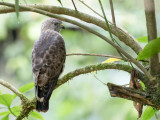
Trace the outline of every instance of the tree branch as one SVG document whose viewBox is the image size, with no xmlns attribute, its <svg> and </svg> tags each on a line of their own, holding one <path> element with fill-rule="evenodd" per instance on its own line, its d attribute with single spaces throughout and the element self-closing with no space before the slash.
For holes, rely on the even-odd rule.
<svg viewBox="0 0 160 120">
<path fill-rule="evenodd" d="M 154 0 L 144 0 L 145 12 L 146 18 L 147 30 L 148 36 L 148 40 L 149 42 L 157 38 L 157 31 L 156 22 L 155 11 L 155 7 Z M 156 55 L 155 55 L 150 58 L 150 71 L 152 75 L 155 75 L 159 72 L 160 68 L 159 66 L 158 68 L 159 64 L 159 58 L 157 53 Z"/>
<path fill-rule="evenodd" d="M 86 74 L 92 72 L 100 70 L 111 69 L 121 70 L 125 71 L 129 73 L 131 73 L 131 72 L 133 68 L 131 66 L 122 64 L 105 63 L 104 63 L 99 63 L 101 64 L 87 66 L 83 68 L 77 69 L 73 71 L 68 73 L 58 80 L 58 84 L 57 84 L 56 88 L 65 83 L 69 80 L 73 79 L 73 78 L 82 74 Z M 138 77 L 142 82 L 146 84 L 147 83 L 147 79 L 144 75 L 144 74 L 137 70 L 136 69 Z"/>
<path fill-rule="evenodd" d="M 135 89 L 127 87 L 125 87 L 117 85 L 111 83 L 107 83 L 108 88 L 110 92 L 110 95 L 113 97 L 119 97 L 130 100 L 135 101 L 139 103 L 141 103 L 145 105 L 154 106 L 155 108 L 154 103 L 151 102 L 153 101 L 148 100 L 152 97 L 144 91 L 142 91 Z M 159 108 L 160 106 L 157 105 L 156 107 Z"/>
<path fill-rule="evenodd" d="M 33 111 L 36 107 L 36 103 L 35 99 L 31 100 L 31 101 L 27 99 L 28 100 L 22 101 L 22 111 L 21 111 L 19 116 L 17 116 L 16 120 L 23 120 L 23 118 L 28 117 L 28 116 L 32 110 Z"/>
<path fill-rule="evenodd" d="M 76 5 L 75 4 L 73 0 L 72 1 L 72 3 L 76 11 L 77 11 Z"/>
<path fill-rule="evenodd" d="M 35 109 L 35 100 L 30 101 L 29 99 L 24 96 L 21 92 L 12 85 L 9 83 L 1 79 L 0 80 L 0 84 L 9 89 L 14 93 L 21 99 L 22 109 L 22 110 L 19 116 L 17 116 L 16 120 L 21 120 L 25 117 L 29 115 L 30 111 L 33 111 L 31 110 Z M 11 110 L 8 111 L 12 112 L 11 109 L 9 108 L 7 108 Z M 13 112 L 12 114 L 16 117 Z"/>
<path fill-rule="evenodd" d="M 90 28 L 76 21 L 60 16 L 53 14 L 49 12 L 45 11 L 35 8 L 27 7 L 24 5 L 19 5 L 19 8 L 22 9 L 29 11 L 35 12 L 48 16 L 56 18 L 61 20 L 64 21 L 74 24 L 81 27 L 82 28 L 98 36 L 110 44 L 120 52 L 126 57 L 132 61 L 130 62 L 132 62 L 143 71 L 148 78 L 148 79 L 152 79 L 152 77 L 144 67 L 131 56 L 120 47 L 115 44 L 115 43 L 111 41 L 106 37 Z M 0 4 L 7 6 L 14 7 L 15 5 L 10 3 L 0 2 Z"/>
<path fill-rule="evenodd" d="M 104 17 L 93 9 L 84 2 L 85 1 L 79 0 L 79 2 L 80 2 L 84 5 L 94 13 L 104 19 Z M 111 23 L 111 22 L 110 21 L 110 23 Z"/>
<path fill-rule="evenodd" d="M 112 21 L 115 26 L 116 24 L 115 17 L 113 4 L 112 0 L 108 0 L 110 1 L 110 5 L 112 17 Z"/>
<path fill-rule="evenodd" d="M 13 92 L 22 100 L 24 100 L 26 97 L 20 92 L 19 91 L 18 89 L 17 89 L 12 85 L 6 81 L 5 81 L 1 79 L 0 80 L 0 84 L 11 90 Z"/>
<path fill-rule="evenodd" d="M 58 80 L 57 87 L 56 85 L 55 89 L 62 85 L 73 78 L 82 74 L 86 74 L 91 72 L 96 71 L 108 69 L 113 69 L 127 71 L 125 72 L 131 73 L 131 72 L 133 68 L 130 66 L 129 65 L 117 64 L 102 63 L 100 64 L 87 66 L 83 68 L 77 69 L 73 71 L 68 73 Z M 28 116 L 31 110 L 35 109 L 35 105 L 36 105 L 35 99 L 31 100 L 31 101 L 29 100 L 25 97 L 24 97 L 22 93 L 21 93 L 15 88 L 7 82 L 3 80 L 0 79 L 0 84 L 1 84 L 6 87 L 13 91 L 16 94 L 21 98 L 22 102 L 22 110 L 20 114 L 17 118 L 16 120 L 20 120 Z M 146 83 L 146 79 L 147 79 L 144 75 L 144 74 L 137 70 L 136 69 L 137 73 L 137 77 L 143 82 Z"/>
<path fill-rule="evenodd" d="M 21 7 L 20 6 L 20 11 L 33 11 L 34 13 L 34 9 L 26 9 L 23 7 L 29 7 L 36 8 L 47 11 L 53 13 L 58 14 L 62 14 L 74 17 L 79 19 L 88 23 L 91 23 L 96 25 L 106 30 L 108 30 L 105 24 L 105 22 L 99 19 L 84 13 L 74 10 L 69 9 L 67 8 L 54 6 L 44 5 L 20 5 Z M 112 33 L 120 39 L 118 40 L 120 40 L 130 47 L 132 49 L 138 54 L 142 49 L 140 45 L 139 44 L 136 39 L 123 29 L 119 27 L 112 24 L 110 24 L 110 28 Z M 15 10 L 14 8 L 2 7 L 0 9 L 0 14 L 6 13 L 15 12 Z M 15 5 L 10 3 L 4 2 L 0 2 L 0 5 L 5 5 L 11 7 L 12 7 Z"/>
<path fill-rule="evenodd" d="M 78 55 L 89 56 L 94 56 L 105 57 L 109 57 L 113 58 L 122 59 L 121 57 L 109 55 L 100 54 L 96 54 L 86 53 L 68 53 L 70 54 L 66 54 L 66 56 Z"/>
</svg>

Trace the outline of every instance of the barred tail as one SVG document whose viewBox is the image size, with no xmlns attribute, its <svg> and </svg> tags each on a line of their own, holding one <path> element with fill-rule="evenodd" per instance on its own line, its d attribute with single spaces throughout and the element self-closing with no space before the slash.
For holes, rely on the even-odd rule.
<svg viewBox="0 0 160 120">
<path fill-rule="evenodd" d="M 43 99 L 46 97 L 43 95 L 43 91 L 39 89 L 41 88 L 38 87 L 38 89 L 37 93 L 38 91 L 37 95 L 36 108 L 37 111 L 40 112 L 47 112 L 49 108 L 49 99 Z"/>
<path fill-rule="evenodd" d="M 48 82 L 44 87 L 43 85 L 43 89 L 38 86 L 36 86 L 36 101 L 37 99 L 36 104 L 36 110 L 40 112 L 47 112 L 49 108 L 49 100 L 51 96 L 53 90 L 57 83 L 58 78 L 56 78 L 52 80 L 52 83 L 50 83 Z"/>
</svg>

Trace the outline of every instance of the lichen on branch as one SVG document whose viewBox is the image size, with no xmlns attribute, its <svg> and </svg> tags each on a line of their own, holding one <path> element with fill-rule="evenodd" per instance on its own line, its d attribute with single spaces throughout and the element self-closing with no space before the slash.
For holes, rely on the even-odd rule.
<svg viewBox="0 0 160 120">
<path fill-rule="evenodd" d="M 131 72 L 133 68 L 131 66 L 122 64 L 106 63 L 99 63 L 101 64 L 87 66 L 83 68 L 78 69 L 68 73 L 69 74 L 64 75 L 63 77 L 58 80 L 58 84 L 57 84 L 56 88 L 63 84 L 69 80 L 70 80 L 79 75 L 84 74 L 90 73 L 96 71 L 108 69 L 112 69 L 125 71 L 129 73 L 131 73 Z M 143 83 L 147 84 L 146 76 L 144 76 L 144 74 L 137 70 L 136 69 L 138 77 L 142 82 L 145 82 Z"/>
<path fill-rule="evenodd" d="M 122 64 L 105 63 L 99 63 L 101 64 L 94 65 L 90 65 L 83 68 L 77 69 L 73 71 L 68 73 L 58 80 L 58 83 L 55 89 L 62 85 L 68 81 L 74 78 L 75 77 L 80 75 L 83 74 L 92 73 L 90 72 L 96 71 L 108 69 L 112 69 L 121 70 L 125 71 L 129 73 L 131 72 L 133 68 L 131 66 Z M 17 118 L 17 120 L 20 120 L 28 116 L 31 111 L 35 109 L 35 104 L 36 104 L 34 99 L 32 100 L 30 100 L 27 98 L 14 87 L 14 86 L 3 80 L 0 80 L 0 84 L 1 84 L 6 87 L 8 88 L 16 94 L 17 94 L 17 96 L 21 98 L 22 106 L 22 110 L 20 114 Z M 137 70 L 138 72 L 138 78 L 142 80 L 145 84 L 145 79 L 144 74 Z"/>
</svg>

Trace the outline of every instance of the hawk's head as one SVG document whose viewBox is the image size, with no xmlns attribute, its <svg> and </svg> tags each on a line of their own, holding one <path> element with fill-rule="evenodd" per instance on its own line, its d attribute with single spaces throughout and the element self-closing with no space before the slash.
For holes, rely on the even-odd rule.
<svg viewBox="0 0 160 120">
<path fill-rule="evenodd" d="M 62 24 L 62 21 L 59 20 L 54 18 L 50 18 L 48 19 L 42 23 L 41 31 L 45 31 L 45 30 L 49 29 L 59 32 L 61 28 L 64 28 Z"/>
</svg>

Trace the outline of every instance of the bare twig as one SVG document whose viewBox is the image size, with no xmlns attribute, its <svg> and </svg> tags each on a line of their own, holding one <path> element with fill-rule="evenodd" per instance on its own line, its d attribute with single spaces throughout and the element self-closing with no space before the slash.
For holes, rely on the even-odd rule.
<svg viewBox="0 0 160 120">
<path fill-rule="evenodd" d="M 103 14 L 106 25 L 108 29 L 111 40 L 116 43 L 119 47 L 121 47 L 119 43 L 113 38 L 112 34 L 108 20 L 105 14 L 105 13 L 101 0 L 98 0 Z M 126 60 L 126 59 L 121 52 L 117 49 L 117 51 L 122 58 Z"/>
<path fill-rule="evenodd" d="M 103 6 L 101 2 L 101 0 L 99 0 L 99 3 L 104 17 L 105 21 L 107 27 L 111 38 L 114 43 L 115 41 L 113 38 L 109 24 L 108 20 L 105 14 L 105 12 Z"/>
<path fill-rule="evenodd" d="M 78 55 L 89 56 L 94 56 L 105 57 L 109 57 L 113 58 L 122 59 L 121 57 L 109 55 L 100 54 L 96 54 L 86 53 L 69 53 L 71 54 L 66 54 L 66 56 Z"/>
<path fill-rule="evenodd" d="M 115 26 L 116 24 L 115 17 L 113 4 L 112 0 L 110 0 L 110 5 L 112 17 L 112 21 Z"/>
<path fill-rule="evenodd" d="M 93 73 L 93 75 L 96 79 L 97 80 L 102 83 L 102 84 L 107 85 L 107 84 L 103 82 Z"/>
<path fill-rule="evenodd" d="M 23 95 L 20 91 L 19 93 L 19 90 L 14 87 L 14 86 L 7 82 L 1 79 L 0 80 L 0 84 L 11 90 L 13 92 L 19 97 L 21 98 L 19 99 L 25 99 L 25 95 L 24 97 Z"/>
<path fill-rule="evenodd" d="M 74 0 L 72 0 L 73 5 L 76 11 L 77 11 L 76 4 L 75 6 Z"/>
<path fill-rule="evenodd" d="M 154 0 L 144 0 L 145 12 L 146 18 L 147 30 L 148 36 L 148 40 L 149 42 L 157 38 L 157 31 L 156 22 L 155 11 L 155 7 Z M 150 71 L 152 75 L 156 75 L 160 70 L 160 67 L 158 67 L 159 65 L 159 58 L 157 53 L 155 56 L 154 54 L 154 56 L 150 58 Z"/>
<path fill-rule="evenodd" d="M 79 0 L 80 2 L 92 11 L 99 16 L 104 19 L 104 17 L 93 9 L 84 2 L 85 1 Z M 111 23 L 110 20 L 109 22 Z"/>
</svg>

